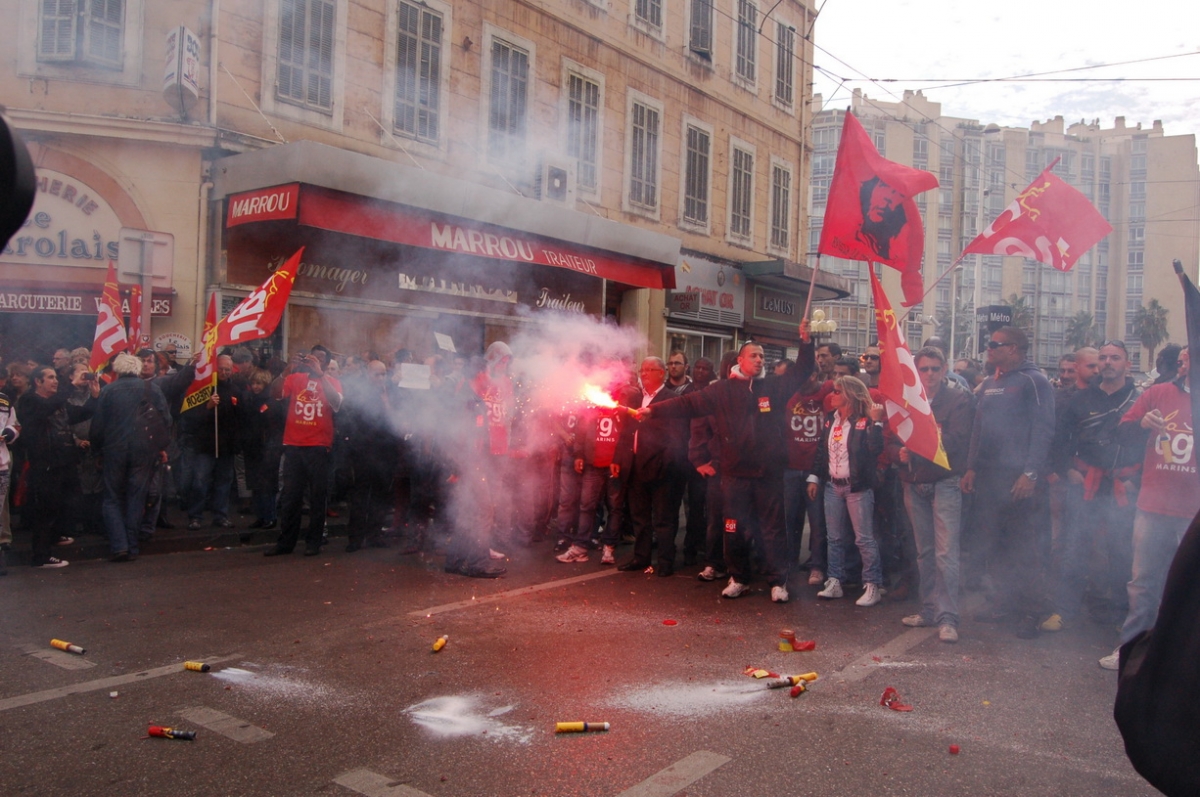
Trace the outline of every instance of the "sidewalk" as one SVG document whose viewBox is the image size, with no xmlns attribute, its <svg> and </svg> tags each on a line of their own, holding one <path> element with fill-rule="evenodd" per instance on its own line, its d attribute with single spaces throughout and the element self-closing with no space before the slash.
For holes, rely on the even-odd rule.
<svg viewBox="0 0 1200 797">
<path fill-rule="evenodd" d="M 176 507 L 163 509 L 167 520 L 174 524 L 174 529 L 156 529 L 152 539 L 140 544 L 139 556 L 241 546 L 240 535 L 251 534 L 248 546 L 272 544 L 278 539 L 279 528 L 265 531 L 247 528 L 255 519 L 254 515 L 242 515 L 232 511 L 230 518 L 235 527 L 224 529 L 209 525 L 211 513 L 206 513 L 203 529 L 187 530 L 187 516 Z M 93 534 L 78 534 L 71 546 L 53 546 L 52 555 L 70 562 L 105 559 L 111 556 L 107 538 Z M 30 562 L 30 535 L 27 529 L 20 527 L 14 530 L 12 548 L 4 554 L 8 568 L 28 566 Z M 339 505 L 333 508 L 340 516 L 326 518 L 326 533 L 331 537 L 346 536 L 347 508 Z M 308 518 L 305 514 L 302 528 L 307 526 Z"/>
</svg>

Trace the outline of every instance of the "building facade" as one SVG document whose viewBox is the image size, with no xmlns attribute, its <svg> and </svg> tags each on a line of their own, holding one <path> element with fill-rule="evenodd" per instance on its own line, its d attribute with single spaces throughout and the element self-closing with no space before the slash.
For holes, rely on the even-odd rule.
<svg viewBox="0 0 1200 797">
<path fill-rule="evenodd" d="M 1200 275 L 1200 176 L 1194 135 L 1168 136 L 1157 120 L 1150 128 L 1130 127 L 1119 117 L 1111 129 L 1094 122 L 1066 125 L 1061 117 L 1020 130 L 942 115 L 941 106 L 918 93 L 905 92 L 902 102 L 878 102 L 856 91 L 849 105 L 885 158 L 936 173 L 941 186 L 917 197 L 926 232 L 924 278 L 929 294 L 908 316 L 906 333 L 912 347 L 934 333 L 951 342 L 959 355 L 978 356 L 987 333 L 976 325 L 976 309 L 996 305 L 1013 306 L 1017 316 L 1032 333 L 1031 357 L 1041 366 L 1054 368 L 1061 353 L 1072 350 L 1078 328 L 1092 323 L 1094 340 L 1125 339 L 1138 368 L 1148 372 L 1153 366 L 1140 346 L 1134 318 L 1138 309 L 1154 298 L 1168 310 L 1168 339 L 1186 341 L 1182 295 L 1170 264 L 1178 258 L 1194 280 Z M 967 255 L 953 273 L 946 274 L 960 253 L 1039 173 L 1057 159 L 1053 172 L 1088 197 L 1115 229 L 1065 273 L 1027 258 Z M 843 346 L 859 352 L 875 337 L 866 264 L 822 257 L 822 265 L 852 282 L 853 296 L 825 307 L 840 325 L 835 337 Z M 845 111 L 829 109 L 814 115 L 809 251 L 815 252 Z M 889 294 L 898 296 L 898 280 L 893 273 L 884 273 Z"/>
<path fill-rule="evenodd" d="M 808 162 L 805 150 L 813 11 L 807 2 L 582 0 L 556 4 L 370 0 L 182 0 L 167 5 L 135 0 L 1 0 L 7 68 L 0 74 L 0 106 L 34 151 L 42 189 L 32 219 L 0 256 L 4 294 L 18 297 L 0 309 L 0 354 L 42 357 L 59 345 L 89 345 L 94 304 L 108 259 L 118 259 L 122 241 L 146 231 L 173 243 L 169 262 L 154 262 L 152 338 L 196 339 L 208 296 L 216 292 L 227 310 L 301 245 L 307 248 L 277 345 L 284 350 L 321 342 L 337 351 L 435 351 L 442 339 L 473 353 L 547 309 L 585 312 L 640 329 L 656 354 L 676 346 L 707 355 L 745 338 L 756 284 L 805 299 L 813 278 L 804 261 Z M 844 283 L 834 276 L 818 279 L 816 298 L 845 295 Z M 789 343 L 781 315 L 751 332 Z M 74 308 L 78 319 L 64 324 L 63 306 Z"/>
</svg>

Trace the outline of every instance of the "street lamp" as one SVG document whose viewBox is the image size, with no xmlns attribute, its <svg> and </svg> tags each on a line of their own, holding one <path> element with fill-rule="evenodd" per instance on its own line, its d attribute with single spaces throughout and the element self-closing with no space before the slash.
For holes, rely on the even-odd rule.
<svg viewBox="0 0 1200 797">
<path fill-rule="evenodd" d="M 837 330 L 838 326 L 836 320 L 826 318 L 825 310 L 818 308 L 812 311 L 809 328 L 815 342 L 818 344 L 822 335 L 831 335 Z"/>
</svg>

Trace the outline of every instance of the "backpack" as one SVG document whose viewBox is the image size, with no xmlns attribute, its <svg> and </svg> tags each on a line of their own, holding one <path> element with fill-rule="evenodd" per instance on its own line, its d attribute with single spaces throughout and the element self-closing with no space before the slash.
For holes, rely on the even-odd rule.
<svg viewBox="0 0 1200 797">
<path fill-rule="evenodd" d="M 144 394 L 137 407 L 134 419 L 133 430 L 134 449 L 149 454 L 155 454 L 166 449 L 170 443 L 170 427 L 160 410 L 152 402 L 150 393 L 151 383 L 147 380 L 144 384 Z"/>
</svg>

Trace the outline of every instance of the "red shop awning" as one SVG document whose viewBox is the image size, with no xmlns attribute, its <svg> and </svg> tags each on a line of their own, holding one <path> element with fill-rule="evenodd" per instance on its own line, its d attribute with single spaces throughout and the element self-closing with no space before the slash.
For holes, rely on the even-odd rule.
<svg viewBox="0 0 1200 797">
<path fill-rule="evenodd" d="M 294 220 L 303 225 L 335 232 L 458 254 L 557 267 L 642 288 L 670 289 L 675 287 L 674 267 L 602 251 L 480 222 L 450 217 L 398 204 L 305 184 L 294 183 L 232 195 L 228 199 L 226 228 L 262 221 Z"/>
</svg>

